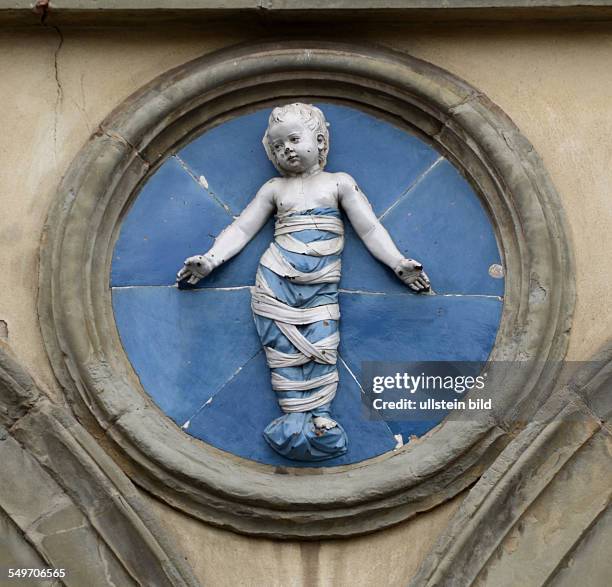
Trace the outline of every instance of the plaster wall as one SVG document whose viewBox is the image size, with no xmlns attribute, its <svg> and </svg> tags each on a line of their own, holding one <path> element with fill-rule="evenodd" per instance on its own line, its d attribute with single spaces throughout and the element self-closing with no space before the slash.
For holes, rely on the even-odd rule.
<svg viewBox="0 0 612 587">
<path fill-rule="evenodd" d="M 9 343 L 38 381 L 56 397 L 60 396 L 44 351 L 36 314 L 37 260 L 43 224 L 59 180 L 84 142 L 106 115 L 126 97 L 164 71 L 217 48 L 281 31 L 254 27 L 244 30 L 224 24 L 179 29 L 147 28 L 90 29 L 34 27 L 0 31 L 0 129 L 0 276 L 0 320 L 7 322 Z M 402 28 L 335 30 L 332 39 L 362 40 L 399 49 L 443 67 L 482 90 L 511 117 L 540 153 L 562 200 L 573 237 L 577 271 L 577 304 L 568 358 L 584 360 L 607 339 L 612 328 L 612 293 L 609 260 L 612 249 L 612 210 L 607 189 L 612 179 L 612 120 L 607 97 L 612 95 L 612 76 L 609 65 L 612 52 L 612 25 L 552 25 L 528 27 L 490 24 L 481 28 Z M 209 584 L 243 583 L 255 573 L 268 586 L 272 577 L 282 577 L 284 585 L 326 584 L 331 581 L 380 580 L 382 567 L 391 585 L 402 584 L 411 575 L 437 533 L 441 531 L 461 498 L 394 528 L 367 537 L 313 544 L 256 540 L 205 526 L 156 503 L 156 508 L 170 532 L 175 533 L 200 578 Z"/>
<path fill-rule="evenodd" d="M 238 585 L 277 587 L 311 587 L 329 585 L 360 587 L 383 585 L 387 587 L 404 587 L 437 538 L 438 534 L 458 508 L 465 495 L 461 495 L 425 514 L 386 530 L 347 540 L 331 540 L 307 542 L 254 539 L 200 523 L 155 500 L 149 501 L 175 539 L 180 551 L 186 556 L 196 575 L 204 584 L 219 587 Z"/>
</svg>

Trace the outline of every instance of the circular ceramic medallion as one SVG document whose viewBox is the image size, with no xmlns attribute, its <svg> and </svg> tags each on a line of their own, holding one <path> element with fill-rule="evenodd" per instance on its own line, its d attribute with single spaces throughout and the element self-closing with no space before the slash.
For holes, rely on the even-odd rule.
<svg viewBox="0 0 612 587">
<path fill-rule="evenodd" d="M 160 76 L 115 109 L 83 148 L 64 177 L 48 219 L 41 249 L 39 304 L 42 331 L 51 364 L 75 411 L 108 446 L 136 483 L 177 508 L 206 521 L 243 532 L 275 537 L 322 538 L 368 532 L 393 524 L 444 501 L 474 483 L 511 437 L 511 423 L 532 415 L 553 386 L 558 370 L 542 368 L 565 355 L 574 301 L 572 259 L 559 200 L 534 149 L 502 111 L 482 93 L 446 71 L 408 56 L 369 47 L 296 41 L 233 48 L 200 58 Z M 340 386 L 332 411 L 347 431 L 351 447 L 342 459 L 299 468 L 268 451 L 260 432 L 278 411 L 251 318 L 248 296 L 258 257 L 272 236 L 269 225 L 241 253 L 191 291 L 177 291 L 173 277 L 186 256 L 204 251 L 273 172 L 259 141 L 271 106 L 296 101 L 319 103 L 331 122 L 331 149 L 328 169 L 353 174 L 401 250 L 425 263 L 437 295 L 414 296 L 368 253 L 349 229 L 343 258 Z M 373 358 L 388 361 L 481 360 L 490 357 L 486 393 L 495 396 L 495 406 L 468 420 L 447 419 L 423 437 L 435 423 L 382 422 L 361 417 L 358 381 L 362 362 Z M 497 360 L 519 360 L 527 368 L 509 371 L 493 368 Z M 422 436 L 392 451 L 398 437 Z"/>
<path fill-rule="evenodd" d="M 331 147 L 327 171 L 348 171 L 368 196 L 375 212 L 404 254 L 424 262 L 436 294 L 427 296 L 413 294 L 390 271 L 371 256 L 344 218 L 347 233 L 340 293 L 341 320 L 340 381 L 332 412 L 348 433 L 349 449 L 345 455 L 318 463 L 300 463 L 276 454 L 261 435 L 268 422 L 282 415 L 270 385 L 269 372 L 250 312 L 250 292 L 259 259 L 272 238 L 273 219 L 241 253 L 188 292 L 174 286 L 176 272 L 186 256 L 206 251 L 217 234 L 237 216 L 264 182 L 277 174 L 260 145 L 270 108 L 243 114 L 212 128 L 167 159 L 143 187 L 124 221 L 114 252 L 111 281 L 115 316 L 123 346 L 143 386 L 161 410 L 188 434 L 235 455 L 269 464 L 291 466 L 330 466 L 360 462 L 394 449 L 401 434 L 403 444 L 437 425 L 440 419 L 391 421 L 369 419 L 361 408 L 361 373 L 363 361 L 485 361 L 493 346 L 502 310 L 503 280 L 491 278 L 489 266 L 501 263 L 493 227 L 477 195 L 461 174 L 445 157 L 417 136 L 353 107 L 317 102 L 330 123 Z"/>
</svg>

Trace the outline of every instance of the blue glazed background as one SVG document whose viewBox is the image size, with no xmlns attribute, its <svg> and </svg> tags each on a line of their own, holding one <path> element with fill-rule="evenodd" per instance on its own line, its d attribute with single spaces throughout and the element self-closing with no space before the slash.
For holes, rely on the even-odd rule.
<svg viewBox="0 0 612 587">
<path fill-rule="evenodd" d="M 250 313 L 250 295 L 258 260 L 272 238 L 272 219 L 244 250 L 192 290 L 178 291 L 172 284 L 185 256 L 207 251 L 216 236 L 242 210 L 262 184 L 277 173 L 266 157 L 260 142 L 270 113 L 268 109 L 238 117 L 203 134 L 169 159 L 150 177 L 124 220 L 113 258 L 111 280 L 116 323 L 126 352 L 147 393 L 169 417 L 190 434 L 231 453 L 267 464 L 301 466 L 272 452 L 261 435 L 269 421 L 281 414 L 269 383 L 269 374 Z M 401 251 L 424 262 L 437 296 L 418 296 L 409 292 L 388 269 L 371 257 L 348 223 L 341 286 L 340 386 L 332 410 L 349 434 L 350 446 L 347 455 L 314 466 L 330 466 L 357 462 L 383 453 L 394 448 L 399 433 L 406 443 L 411 435 L 421 435 L 439 422 L 373 422 L 362 415 L 359 381 L 361 361 L 486 360 L 493 346 L 502 310 L 503 281 L 489 276 L 489 265 L 501 262 L 490 220 L 470 185 L 453 166 L 422 140 L 388 123 L 349 107 L 319 103 L 330 123 L 331 147 L 327 171 L 345 171 L 354 176 Z"/>
</svg>

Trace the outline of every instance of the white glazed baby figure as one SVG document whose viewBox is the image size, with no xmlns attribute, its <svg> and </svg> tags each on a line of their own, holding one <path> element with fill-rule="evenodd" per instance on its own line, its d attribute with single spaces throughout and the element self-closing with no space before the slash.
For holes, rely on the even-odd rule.
<svg viewBox="0 0 612 587">
<path fill-rule="evenodd" d="M 279 403 L 285 415 L 269 425 L 264 436 L 273 449 L 289 458 L 312 461 L 335 457 L 347 451 L 345 431 L 329 416 L 330 405 L 336 390 L 338 378 L 336 367 L 338 335 L 337 284 L 340 278 L 340 254 L 343 244 L 343 229 L 338 210 L 342 207 L 356 232 L 373 256 L 393 270 L 400 280 L 416 292 L 430 292 L 430 284 L 421 264 L 402 255 L 374 213 L 369 202 L 352 177 L 345 172 L 331 173 L 324 171 L 329 145 L 329 134 L 323 113 L 316 107 L 304 104 L 291 104 L 273 110 L 263 142 L 269 157 L 282 176 L 266 182 L 241 214 L 217 238 L 208 253 L 189 257 L 177 275 L 179 281 L 194 284 L 241 251 L 275 212 L 277 220 L 274 241 L 261 259 L 253 296 L 253 309 L 256 323 L 272 373 L 272 385 L 280 398 Z M 300 304 L 289 301 L 289 292 L 299 291 Z M 287 439 L 288 419 L 296 430 Z M 296 421 L 295 413 L 303 417 Z"/>
<path fill-rule="evenodd" d="M 377 219 L 367 199 L 351 176 L 346 173 L 327 173 L 323 169 L 329 147 L 327 137 L 322 133 L 317 135 L 306 126 L 302 116 L 294 110 L 289 110 L 280 121 L 270 126 L 264 139 L 268 141 L 268 151 L 275 166 L 284 177 L 270 179 L 258 192 L 255 197 L 238 218 L 218 236 L 213 247 L 206 254 L 189 257 L 177 275 L 178 279 L 194 285 L 217 267 L 237 254 L 257 233 L 275 211 L 282 213 L 295 212 L 321 207 L 343 208 L 356 232 L 373 256 L 392 269 L 401 280 L 415 291 L 425 291 L 429 289 L 429 281 L 419 262 L 404 257 L 399 251 L 386 230 Z M 313 106 L 299 104 L 302 109 L 314 109 Z"/>
</svg>

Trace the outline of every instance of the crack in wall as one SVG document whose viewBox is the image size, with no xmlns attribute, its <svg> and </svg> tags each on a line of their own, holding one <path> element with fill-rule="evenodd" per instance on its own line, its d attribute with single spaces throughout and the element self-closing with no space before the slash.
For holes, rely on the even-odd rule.
<svg viewBox="0 0 612 587">
<path fill-rule="evenodd" d="M 261 353 L 263 352 L 263 348 L 259 348 L 246 362 L 236 369 L 228 379 L 215 391 L 212 394 L 184 423 L 180 427 L 184 430 L 188 430 L 192 420 L 196 418 L 206 407 L 212 403 L 214 398 L 227 387 L 251 361 Z"/>
<path fill-rule="evenodd" d="M 28 417 L 36 411 L 34 410 L 44 411 L 48 410 L 48 406 L 51 405 L 47 397 L 42 394 L 37 397 L 29 398 L 24 398 L 11 407 L 23 410 L 22 412 L 15 417 L 11 418 L 12 422 L 6 427 L 8 433 L 24 450 L 26 446 L 15 434 L 22 426 Z"/>
<path fill-rule="evenodd" d="M 109 560 L 107 558 L 104 551 L 106 546 L 103 537 L 98 534 L 96 542 L 98 558 L 102 564 L 105 572 L 105 577 L 110 587 L 118 587 L 116 583 L 112 579 L 112 575 L 113 575 Z M 127 571 L 130 576 L 132 576 L 125 565 L 123 565 L 124 569 Z"/>
<path fill-rule="evenodd" d="M 59 53 L 63 45 L 64 39 L 62 32 L 57 26 L 52 25 L 52 27 L 57 33 L 59 37 L 59 42 L 54 54 L 54 71 L 57 90 L 54 118 L 54 128 L 53 132 L 54 148 L 54 156 L 57 161 L 57 134 L 59 118 L 59 111 L 63 98 L 63 90 L 59 76 Z"/>
<path fill-rule="evenodd" d="M 384 296 L 389 297 L 396 296 L 411 296 L 418 295 L 420 298 L 426 296 L 468 298 L 474 298 L 495 299 L 499 301 L 503 301 L 503 296 L 501 296 L 490 294 L 473 294 L 451 293 L 439 293 L 433 292 L 416 294 L 410 291 L 400 292 L 393 291 L 389 292 L 339 288 L 339 293 L 354 295 L 379 296 Z"/>
<path fill-rule="evenodd" d="M 442 162 L 446 159 L 440 155 L 436 160 L 415 179 L 406 189 L 383 213 L 378 216 L 378 220 L 382 222 L 388 214 L 407 198 L 410 193 Z"/>
<path fill-rule="evenodd" d="M 357 377 L 340 354 L 338 352 L 338 358 L 339 360 L 348 372 L 358 387 L 361 394 L 365 396 L 365 391 Z M 388 431 L 397 442 L 398 440 L 395 434 L 389 426 L 387 421 L 381 417 L 379 421 L 384 424 Z M 404 443 L 403 436 L 399 435 L 402 439 L 402 444 Z"/>
<path fill-rule="evenodd" d="M 57 490 L 53 495 L 46 510 L 42 512 L 27 525 L 23 529 L 24 534 L 29 535 L 33 535 L 40 534 L 39 528 L 40 524 L 44 523 L 56 515 L 66 511 L 71 504 L 60 486 L 53 488 Z M 34 458 L 34 462 L 39 466 L 38 460 Z M 21 449 L 27 452 L 26 447 Z M 30 453 L 27 453 L 30 457 Z"/>
<path fill-rule="evenodd" d="M 220 197 L 211 190 L 207 182 L 203 176 L 198 177 L 196 173 L 192 170 L 186 162 L 177 155 L 173 157 L 178 161 L 181 166 L 200 188 L 202 189 L 232 218 L 236 218 L 229 205 L 224 202 Z"/>
<path fill-rule="evenodd" d="M 92 134 L 94 133 L 94 126 L 89 117 L 85 105 L 86 103 L 84 85 L 84 78 L 85 74 L 81 72 L 79 88 L 80 86 L 80 101 L 73 97 L 69 97 L 72 103 L 82 114 L 89 133 Z"/>
<path fill-rule="evenodd" d="M 63 100 L 64 94 L 59 75 L 59 54 L 64 42 L 64 36 L 58 26 L 54 25 L 47 25 L 46 20 L 50 9 L 49 0 L 37 0 L 33 8 L 34 12 L 40 16 L 40 22 L 42 26 L 48 27 L 56 31 L 59 41 L 57 46 L 54 52 L 53 59 L 54 77 L 57 89 L 54 112 L 53 139 L 54 157 L 57 162 L 57 135 L 59 119 L 59 110 Z"/>
<path fill-rule="evenodd" d="M 451 116 L 454 116 L 461 107 L 474 101 L 484 98 L 484 96 L 481 92 L 477 91 L 469 91 L 471 92 L 467 95 L 457 103 L 450 107 L 448 110 Z"/>
<path fill-rule="evenodd" d="M 184 291 L 198 292 L 211 291 L 231 291 L 250 290 L 255 286 L 249 285 L 242 286 L 212 287 L 199 287 Z M 152 285 L 134 285 L 112 286 L 111 290 L 143 289 L 146 288 L 165 288 L 178 289 L 177 283 L 169 285 L 168 284 Z"/>
<path fill-rule="evenodd" d="M 128 147 L 143 163 L 148 170 L 152 164 L 149 161 L 138 148 L 129 141 L 122 135 L 112 130 L 106 128 L 101 125 L 98 128 L 98 133 L 104 134 L 108 138 L 119 142 Z"/>
</svg>

